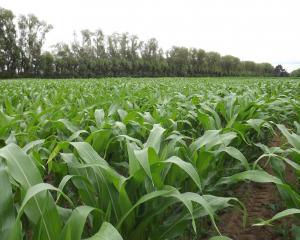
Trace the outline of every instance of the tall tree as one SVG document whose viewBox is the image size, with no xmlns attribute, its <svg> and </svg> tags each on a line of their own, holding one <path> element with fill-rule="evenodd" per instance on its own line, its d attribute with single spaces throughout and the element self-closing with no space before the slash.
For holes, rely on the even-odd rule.
<svg viewBox="0 0 300 240">
<path fill-rule="evenodd" d="M 16 43 L 16 29 L 13 21 L 14 17 L 13 13 L 9 10 L 0 7 L 0 74 L 11 77 L 15 75 L 16 73 L 17 66 L 19 54 L 19 50 Z"/>
<path fill-rule="evenodd" d="M 252 75 L 256 75 L 254 74 L 258 71 L 256 63 L 252 61 L 241 61 L 241 74 L 247 76 Z"/>
<path fill-rule="evenodd" d="M 277 65 L 274 70 L 274 72 L 275 76 L 280 77 L 284 77 L 289 76 L 288 72 L 281 66 L 283 65 Z"/>
<path fill-rule="evenodd" d="M 129 74 L 132 75 L 137 75 L 140 67 L 141 65 L 141 57 L 140 59 L 141 53 L 142 43 L 136 35 L 131 35 L 129 38 L 128 58 L 128 60 L 130 63 L 130 69 Z"/>
<path fill-rule="evenodd" d="M 55 75 L 58 77 L 79 77 L 82 76 L 77 74 L 78 68 L 78 62 L 76 58 L 75 60 L 75 56 L 68 45 L 64 43 L 59 43 L 54 46 L 53 47 L 54 61 L 55 69 L 54 67 Z"/>
<path fill-rule="evenodd" d="M 49 52 L 48 51 L 43 53 L 42 53 L 40 61 L 39 71 L 39 75 L 49 78 L 53 76 L 54 72 L 54 59 L 53 55 Z"/>
<path fill-rule="evenodd" d="M 109 63 L 108 56 L 106 50 L 105 36 L 101 29 L 95 30 L 93 42 L 95 53 L 95 72 L 96 76 L 106 76 L 109 70 Z"/>
<path fill-rule="evenodd" d="M 211 75 L 218 76 L 221 74 L 221 57 L 219 53 L 215 52 L 207 52 L 205 60 L 207 64 L 207 74 Z"/>
<path fill-rule="evenodd" d="M 35 15 L 31 14 L 24 16 L 26 15 L 21 15 L 18 20 L 19 34 L 19 39 L 18 43 L 22 53 L 21 70 L 27 75 L 33 76 L 39 74 L 39 67 L 41 59 L 42 48 L 44 43 L 46 34 L 52 29 L 52 25 L 48 24 L 44 21 L 39 20 Z"/>
<path fill-rule="evenodd" d="M 107 39 L 107 49 L 108 55 L 110 62 L 110 71 L 109 75 L 115 76 L 119 76 L 121 72 L 122 67 L 121 64 L 120 44 L 119 38 L 120 40 L 120 34 L 116 33 L 112 33 L 114 34 L 108 36 Z"/>
<path fill-rule="evenodd" d="M 239 58 L 230 55 L 226 55 L 221 58 L 222 73 L 225 75 L 229 76 L 232 75 L 239 75 L 240 66 L 240 62 Z"/>
<path fill-rule="evenodd" d="M 163 56 L 163 52 L 162 50 L 159 46 L 158 41 L 154 38 L 150 38 L 147 42 L 143 43 L 141 51 L 142 61 L 142 70 L 141 75 L 150 76 L 154 76 L 161 75 L 163 71 L 164 73 L 166 67 L 162 60 Z"/>
<path fill-rule="evenodd" d="M 206 52 L 204 50 L 200 49 L 198 49 L 197 52 L 197 62 L 198 74 L 201 75 L 205 74 L 205 73 L 207 69 L 207 63 L 205 58 L 206 56 Z"/>
<path fill-rule="evenodd" d="M 291 76 L 294 77 L 300 77 L 300 68 L 298 69 L 297 69 L 291 72 Z"/>
<path fill-rule="evenodd" d="M 187 76 L 190 71 L 190 67 L 189 63 L 190 59 L 189 56 L 189 52 L 188 48 L 182 47 L 173 47 L 168 53 L 168 62 L 170 67 L 171 75 L 176 76 Z"/>
<path fill-rule="evenodd" d="M 256 64 L 257 68 L 256 73 L 255 71 L 256 75 L 261 76 L 274 76 L 274 67 L 269 63 L 258 63 L 260 64 Z"/>
<path fill-rule="evenodd" d="M 93 41 L 94 33 L 87 29 L 81 31 L 81 44 L 77 50 L 78 63 L 79 67 L 78 70 L 79 72 L 84 74 L 84 77 L 93 77 L 94 75 L 95 70 L 96 66 L 95 59 L 95 53 L 93 45 L 92 46 Z"/>
</svg>

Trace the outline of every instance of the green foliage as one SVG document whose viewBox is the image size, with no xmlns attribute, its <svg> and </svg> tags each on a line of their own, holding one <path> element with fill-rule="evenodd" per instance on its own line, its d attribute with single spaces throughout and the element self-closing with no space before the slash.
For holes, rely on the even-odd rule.
<svg viewBox="0 0 300 240">
<path fill-rule="evenodd" d="M 294 70 L 292 73 L 291 71 L 291 76 L 294 77 L 300 77 L 300 69 L 298 69 Z"/>
<path fill-rule="evenodd" d="M 227 79 L 172 79 L 112 79 L 90 80 L 26 80 L 2 81 L 0 85 L 0 180 L 2 190 L 0 197 L 0 234 L 8 239 L 176 239 L 192 234 L 200 236 L 205 230 L 212 236 L 220 234 L 218 216 L 223 209 L 235 206 L 246 214 L 243 204 L 236 197 L 228 197 L 226 191 L 242 181 L 251 181 L 276 184 L 287 207 L 293 209 L 261 224 L 266 224 L 286 215 L 297 213 L 300 203 L 299 191 L 285 180 L 282 169 L 285 163 L 299 171 L 299 133 L 292 133 L 283 126 L 273 123 L 288 123 L 299 119 L 298 109 L 300 84 L 294 80 L 281 81 L 277 80 L 239 79 L 239 81 Z M 263 145 L 278 127 L 291 144 L 290 148 L 269 148 Z M 264 152 L 262 156 L 269 157 L 275 173 L 275 177 L 258 168 L 260 157 L 257 153 L 258 147 Z M 200 229 L 210 222 L 213 229 Z M 211 239 L 229 239 L 220 235 Z M 273 162 L 276 157 L 280 161 L 281 165 Z"/>
<path fill-rule="evenodd" d="M 282 149 L 278 147 L 269 148 L 263 145 L 258 145 L 266 153 L 261 157 L 268 157 L 271 163 L 271 165 L 276 175 L 282 179 L 282 183 L 278 184 L 279 192 L 286 205 L 289 208 L 278 213 L 268 220 L 263 220 L 256 224 L 256 226 L 270 225 L 274 221 L 292 215 L 298 215 L 300 212 L 300 196 L 298 187 L 292 182 L 288 181 L 285 175 L 285 171 L 286 165 L 293 169 L 296 178 L 299 179 L 300 167 L 300 135 L 294 132 L 290 133 L 290 132 L 285 126 L 281 124 L 277 124 L 277 126 L 280 131 L 285 138 L 289 145 L 289 147 Z M 300 125 L 296 122 L 295 122 L 296 129 Z M 298 115 L 298 122 L 300 119 Z"/>
</svg>

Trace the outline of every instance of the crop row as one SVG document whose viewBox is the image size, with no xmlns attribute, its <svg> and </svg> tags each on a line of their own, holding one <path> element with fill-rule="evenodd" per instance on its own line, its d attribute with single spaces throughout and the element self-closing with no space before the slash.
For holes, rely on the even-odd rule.
<svg viewBox="0 0 300 240">
<path fill-rule="evenodd" d="M 270 219 L 262 221 L 256 225 L 264 225 L 282 217 L 300 212 L 300 197 L 298 189 L 285 179 L 285 166 L 290 165 L 298 175 L 300 168 L 300 105 L 300 83 L 293 80 L 283 80 L 223 79 L 218 81 L 213 79 L 176 79 L 143 79 L 69 80 L 27 80 L 3 81 L 0 85 L 0 181 L 1 185 L 0 206 L 0 235 L 2 239 L 173 239 L 183 237 L 220 235 L 218 215 L 224 208 L 237 207 L 246 215 L 247 210 L 239 199 L 229 196 L 228 191 L 241 181 L 270 182 L 275 184 L 287 209 Z M 289 144 L 281 147 L 267 147 L 269 139 L 280 131 Z M 268 158 L 275 175 L 270 175 L 261 168 L 259 163 L 262 158 Z M 224 236 L 211 239 L 229 239 Z"/>
</svg>

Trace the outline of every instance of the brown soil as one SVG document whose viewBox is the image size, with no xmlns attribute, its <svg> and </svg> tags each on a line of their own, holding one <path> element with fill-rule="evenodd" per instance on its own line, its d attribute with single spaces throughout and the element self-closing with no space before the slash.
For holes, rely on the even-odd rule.
<svg viewBox="0 0 300 240">
<path fill-rule="evenodd" d="M 241 184 L 234 192 L 235 196 L 239 198 L 245 205 L 247 209 L 248 215 L 246 226 L 244 228 L 243 225 L 242 214 L 236 210 L 230 210 L 221 215 L 220 220 L 220 230 L 224 235 L 236 240 L 281 240 L 285 239 L 280 233 L 283 229 L 283 223 L 291 225 L 292 221 L 289 219 L 275 222 L 273 227 L 268 226 L 258 227 L 251 226 L 259 219 L 269 219 L 277 213 L 271 208 L 271 205 L 280 203 L 280 199 L 277 188 L 274 184 L 268 183 L 263 184 L 259 183 L 250 182 Z M 287 181 L 295 183 L 295 175 L 292 168 L 287 167 L 286 172 Z M 278 133 L 272 140 L 269 146 L 280 146 L 281 141 Z M 264 169 L 272 175 L 272 171 L 269 165 Z M 261 166 L 264 166 L 265 161 L 261 161 Z"/>
<path fill-rule="evenodd" d="M 271 209 L 270 204 L 274 204 L 279 201 L 276 186 L 269 184 L 246 183 L 241 185 L 237 190 L 236 194 L 240 199 L 244 203 L 248 213 L 247 223 L 244 229 L 243 225 L 242 214 L 236 210 L 230 211 L 221 216 L 220 223 L 221 221 L 220 229 L 222 233 L 226 236 L 230 237 L 235 240 L 271 240 L 280 239 L 277 233 L 275 233 L 272 227 L 251 227 L 259 218 L 268 219 L 272 217 L 276 213 Z"/>
</svg>

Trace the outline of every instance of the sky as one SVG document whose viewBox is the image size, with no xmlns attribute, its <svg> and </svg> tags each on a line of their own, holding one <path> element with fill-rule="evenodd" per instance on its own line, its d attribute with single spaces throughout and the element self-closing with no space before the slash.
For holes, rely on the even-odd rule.
<svg viewBox="0 0 300 240">
<path fill-rule="evenodd" d="M 196 47 L 209 51 L 216 51 L 223 55 L 229 54 L 238 57 L 242 60 L 251 60 L 257 62 L 268 62 L 274 65 L 281 64 L 289 71 L 300 68 L 300 16 L 299 12 L 300 6 L 300 0 L 0 0 L 0 6 L 12 10 L 15 15 L 32 13 L 48 23 L 52 24 L 54 28 L 46 37 L 45 49 L 49 49 L 51 45 L 63 41 L 68 43 L 72 41 L 74 31 L 78 32 L 83 29 L 95 30 L 101 28 L 105 34 L 128 32 L 137 35 L 142 41 L 153 37 L 157 39 L 161 47 L 166 50 L 174 46 Z"/>
</svg>

